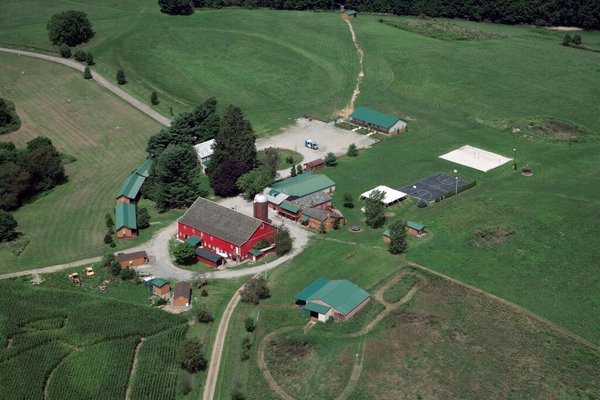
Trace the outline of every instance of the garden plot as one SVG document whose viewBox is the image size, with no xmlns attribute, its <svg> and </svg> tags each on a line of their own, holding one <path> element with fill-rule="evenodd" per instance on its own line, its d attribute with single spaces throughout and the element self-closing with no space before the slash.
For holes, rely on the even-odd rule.
<svg viewBox="0 0 600 400">
<path fill-rule="evenodd" d="M 485 172 L 511 161 L 511 159 L 488 151 L 467 145 L 454 150 L 439 157 L 448 161 L 462 165 Z"/>
</svg>

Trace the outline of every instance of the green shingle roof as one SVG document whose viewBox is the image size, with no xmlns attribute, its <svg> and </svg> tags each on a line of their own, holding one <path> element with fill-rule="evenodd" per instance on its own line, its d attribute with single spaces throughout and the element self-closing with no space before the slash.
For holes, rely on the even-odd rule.
<svg viewBox="0 0 600 400">
<path fill-rule="evenodd" d="M 303 197 L 316 192 L 328 189 L 329 188 L 335 186 L 335 182 L 325 175 L 321 174 L 304 173 L 294 177 L 292 177 L 276 183 L 271 186 L 271 190 L 275 190 L 279 192 L 284 193 L 290 196 L 299 197 Z"/>
<path fill-rule="evenodd" d="M 250 248 L 249 253 L 252 255 L 256 257 L 260 257 L 258 256 L 262 255 L 262 251 L 257 249 L 253 249 L 255 248 L 251 249 Z"/>
<path fill-rule="evenodd" d="M 133 200 L 136 199 L 139 193 L 140 189 L 146 178 L 134 172 L 126 179 L 121 188 L 117 196 L 116 197 L 118 198 L 123 196 Z"/>
<path fill-rule="evenodd" d="M 186 243 L 191 245 L 194 246 L 194 247 L 199 245 L 202 241 L 202 239 L 194 234 L 186 239 Z"/>
<path fill-rule="evenodd" d="M 316 303 L 308 303 L 303 307 L 307 310 L 319 313 L 320 314 L 326 314 L 332 308 L 327 306 Z"/>
<path fill-rule="evenodd" d="M 349 313 L 369 297 L 369 293 L 347 280 L 334 280 L 328 282 L 309 297 L 307 303 L 315 300 L 319 300 L 345 315 Z"/>
<path fill-rule="evenodd" d="M 285 210 L 293 213 L 297 213 L 300 209 L 301 208 L 293 204 L 288 201 L 283 201 L 280 206 L 281 208 Z"/>
<path fill-rule="evenodd" d="M 425 225 L 412 221 L 407 221 L 406 224 L 407 227 L 414 229 L 419 231 L 425 228 Z"/>
<path fill-rule="evenodd" d="M 152 280 L 152 285 L 160 288 L 166 284 L 168 282 L 161 278 L 156 278 Z"/>
<path fill-rule="evenodd" d="M 351 114 L 351 118 L 357 120 L 373 125 L 381 127 L 385 129 L 389 129 L 398 122 L 400 118 L 384 113 L 380 112 L 367 108 L 363 107 L 359 107 Z"/>
<path fill-rule="evenodd" d="M 137 174 L 145 178 L 149 177 L 149 172 L 152 165 L 152 159 L 148 157 L 142 164 L 135 172 Z"/>
<path fill-rule="evenodd" d="M 119 202 L 116 206 L 116 216 L 115 227 L 117 230 L 123 227 L 126 227 L 134 230 L 137 229 L 136 212 L 136 206 L 133 204 L 127 204 L 123 202 Z"/>
<path fill-rule="evenodd" d="M 307 287 L 300 292 L 295 295 L 295 300 L 306 301 L 316 292 L 329 282 L 329 280 L 323 278 L 319 278 L 313 282 Z"/>
</svg>

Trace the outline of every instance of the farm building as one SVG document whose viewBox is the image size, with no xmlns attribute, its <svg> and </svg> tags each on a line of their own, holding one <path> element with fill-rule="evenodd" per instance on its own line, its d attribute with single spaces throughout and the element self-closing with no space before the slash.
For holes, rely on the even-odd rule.
<svg viewBox="0 0 600 400">
<path fill-rule="evenodd" d="M 179 281 L 175 286 L 173 296 L 172 304 L 175 306 L 186 307 L 191 304 L 191 291 L 192 293 L 191 287 L 189 283 L 184 281 Z"/>
<path fill-rule="evenodd" d="M 152 159 L 149 158 L 144 161 L 141 166 L 130 174 L 123 184 L 116 198 L 116 202 L 134 203 L 138 201 L 140 196 L 140 190 L 147 177 L 149 176 L 149 171 L 152 164 Z"/>
<path fill-rule="evenodd" d="M 337 320 L 348 320 L 364 307 L 370 300 L 370 294 L 347 280 L 328 280 L 320 277 L 304 289 L 295 296 L 295 303 L 301 308 L 309 313 L 311 318 L 315 318 L 322 322 L 326 322 L 329 318 L 333 318 Z"/>
<path fill-rule="evenodd" d="M 225 263 L 224 257 L 214 252 L 204 248 L 198 247 L 195 250 L 196 258 L 198 261 L 210 267 L 217 268 Z"/>
<path fill-rule="evenodd" d="M 427 232 L 425 230 L 426 226 L 422 224 L 412 221 L 407 221 L 405 225 L 405 230 L 408 234 L 419 237 L 423 235 Z"/>
<path fill-rule="evenodd" d="M 335 182 L 325 175 L 321 174 L 304 173 L 278 182 L 272 185 L 268 189 L 285 194 L 293 199 L 303 197 L 318 192 L 324 192 L 328 194 L 335 192 Z"/>
<path fill-rule="evenodd" d="M 178 237 L 180 241 L 185 241 L 192 236 L 198 236 L 201 240 L 201 248 L 212 252 L 222 257 L 241 262 L 251 257 L 250 251 L 255 245 L 264 240 L 273 245 L 276 238 L 277 229 L 267 221 L 248 216 L 200 197 L 192 205 L 178 221 Z M 267 204 L 263 203 L 266 209 Z"/>
<path fill-rule="evenodd" d="M 303 164 L 305 173 L 306 172 L 315 172 L 325 167 L 325 163 L 324 159 L 320 158 Z"/>
<path fill-rule="evenodd" d="M 316 230 L 320 230 L 322 226 L 324 230 L 328 231 L 333 230 L 337 221 L 338 225 L 344 225 L 344 217 L 335 210 L 330 210 L 319 208 L 311 208 L 302 209 L 302 215 L 300 219 L 302 224 Z"/>
<path fill-rule="evenodd" d="M 121 202 L 116 205 L 116 215 L 115 228 L 117 232 L 117 238 L 124 239 L 133 238 L 137 237 L 136 205 L 123 202 Z"/>
<path fill-rule="evenodd" d="M 358 14 L 359 13 L 355 10 L 349 9 L 342 13 L 342 17 L 345 19 L 356 18 Z"/>
<path fill-rule="evenodd" d="M 170 291 L 170 286 L 168 282 L 163 279 L 159 278 L 154 279 L 149 282 L 152 286 L 152 293 L 156 295 L 161 296 L 168 294 Z"/>
<path fill-rule="evenodd" d="M 120 253 L 115 256 L 115 260 L 119 263 L 122 268 L 132 267 L 146 264 L 150 261 L 146 252 L 147 251 L 136 251 L 138 252 L 127 253 L 129 254 Z"/>
<path fill-rule="evenodd" d="M 350 116 L 352 123 L 374 130 L 389 134 L 395 134 L 403 132 L 406 130 L 406 122 L 395 116 L 380 112 L 364 107 L 359 107 Z"/>
<path fill-rule="evenodd" d="M 360 197 L 363 199 L 369 198 L 374 191 L 379 191 L 384 193 L 383 203 L 387 206 L 389 206 L 404 199 L 408 196 L 406 193 L 396 190 L 395 190 L 383 185 L 381 185 L 366 192 L 362 193 Z"/>
<path fill-rule="evenodd" d="M 213 147 L 215 143 L 215 139 L 213 139 L 197 144 L 193 146 L 195 150 L 203 172 L 207 168 L 210 163 L 213 153 Z"/>
</svg>

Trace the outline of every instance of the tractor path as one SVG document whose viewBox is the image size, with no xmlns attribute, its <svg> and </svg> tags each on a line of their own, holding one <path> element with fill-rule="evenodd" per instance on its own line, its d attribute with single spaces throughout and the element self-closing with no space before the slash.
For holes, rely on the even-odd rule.
<svg viewBox="0 0 600 400">
<path fill-rule="evenodd" d="M 360 93 L 360 86 L 365 74 L 364 73 L 364 50 L 359 46 L 356 35 L 350 20 L 345 19 L 345 23 L 346 22 L 350 31 L 353 43 L 357 51 L 359 57 L 359 61 L 360 69 L 356 81 L 355 87 L 351 98 L 349 103 L 346 108 L 341 111 L 341 112 L 344 117 L 348 117 L 353 111 L 355 107 L 355 103 Z"/>
<path fill-rule="evenodd" d="M 134 377 L 137 369 L 138 362 L 138 358 L 141 347 L 146 338 L 142 337 L 138 342 L 135 349 L 134 353 L 134 357 L 130 373 L 128 384 L 126 391 L 125 398 L 126 400 L 130 400 L 131 396 L 131 388 L 133 380 Z"/>
<path fill-rule="evenodd" d="M 161 124 L 168 127 L 171 123 L 171 120 L 156 111 L 146 104 L 140 101 L 120 88 L 119 86 L 112 83 L 105 78 L 96 71 L 92 71 L 92 79 L 98 83 L 101 86 L 107 89 L 134 107 L 147 115 Z M 45 60 L 64 65 L 79 71 L 83 72 L 85 68 L 85 65 L 71 60 L 60 57 L 46 55 L 32 52 L 0 47 L 0 51 L 2 52 L 14 54 L 20 56 L 25 56 Z"/>
<path fill-rule="evenodd" d="M 363 340 L 360 345 L 355 361 L 351 375 L 349 380 L 346 386 L 342 391 L 342 393 L 335 400 L 343 400 L 347 399 L 349 395 L 353 392 L 360 378 L 362 372 L 363 366 L 364 355 L 365 345 L 365 341 Z"/>
</svg>

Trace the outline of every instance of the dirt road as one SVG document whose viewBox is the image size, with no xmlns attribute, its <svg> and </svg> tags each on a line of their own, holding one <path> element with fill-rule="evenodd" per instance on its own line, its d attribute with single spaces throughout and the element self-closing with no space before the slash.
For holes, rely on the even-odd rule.
<svg viewBox="0 0 600 400">
<path fill-rule="evenodd" d="M 362 80 L 364 77 L 364 50 L 359 46 L 356 35 L 350 20 L 345 19 L 350 31 L 353 43 L 357 51 L 359 58 L 359 65 L 360 67 L 355 86 L 352 96 L 346 108 L 341 111 L 341 112 L 344 117 L 347 117 L 354 111 L 356 99 L 360 93 L 360 87 Z"/>
<path fill-rule="evenodd" d="M 136 108 L 163 125 L 169 127 L 172 121 L 156 111 L 149 106 L 135 98 L 123 90 L 117 85 L 113 84 L 97 72 L 92 71 L 93 80 L 103 87 L 107 89 Z M 77 70 L 83 72 L 85 68 L 83 64 L 64 58 L 25 51 L 0 47 L 0 51 L 2 52 L 45 60 L 64 65 Z"/>
</svg>

